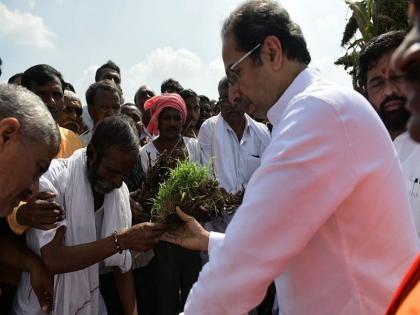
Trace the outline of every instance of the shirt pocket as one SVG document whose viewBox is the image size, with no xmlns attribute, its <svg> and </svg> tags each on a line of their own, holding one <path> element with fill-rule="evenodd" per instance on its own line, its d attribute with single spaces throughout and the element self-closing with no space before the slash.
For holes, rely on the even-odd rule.
<svg viewBox="0 0 420 315">
<path fill-rule="evenodd" d="M 250 178 L 255 171 L 260 165 L 261 161 L 261 157 L 258 155 L 249 155 L 247 156 L 246 165 L 247 167 L 246 172 L 247 180 L 248 182 Z"/>
</svg>

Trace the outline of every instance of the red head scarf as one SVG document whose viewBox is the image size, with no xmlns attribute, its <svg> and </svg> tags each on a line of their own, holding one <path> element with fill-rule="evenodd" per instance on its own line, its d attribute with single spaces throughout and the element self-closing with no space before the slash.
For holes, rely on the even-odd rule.
<svg viewBox="0 0 420 315">
<path fill-rule="evenodd" d="M 181 96 L 175 93 L 169 93 L 152 97 L 144 103 L 144 110 L 150 110 L 151 119 L 147 127 L 148 132 L 154 135 L 158 135 L 158 119 L 161 112 L 166 108 L 173 108 L 181 113 L 182 124 L 185 124 L 187 113 L 187 111 L 185 103 Z"/>
</svg>

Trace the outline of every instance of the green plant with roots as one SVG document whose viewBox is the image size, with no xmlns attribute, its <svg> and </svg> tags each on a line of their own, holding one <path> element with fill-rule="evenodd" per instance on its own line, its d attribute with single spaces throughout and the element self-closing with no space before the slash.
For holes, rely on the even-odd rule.
<svg viewBox="0 0 420 315">
<path fill-rule="evenodd" d="M 164 223 L 174 227 L 181 226 L 182 222 L 178 217 L 175 210 L 177 205 L 185 212 L 202 222 L 209 221 L 211 218 L 219 216 L 223 213 L 233 213 L 242 201 L 243 192 L 232 194 L 227 193 L 224 189 L 220 188 L 218 182 L 212 176 L 210 169 L 187 161 L 180 161 L 176 167 L 171 171 L 167 180 L 161 184 L 157 195 L 154 199 L 154 203 L 151 214 L 152 221 Z"/>
</svg>

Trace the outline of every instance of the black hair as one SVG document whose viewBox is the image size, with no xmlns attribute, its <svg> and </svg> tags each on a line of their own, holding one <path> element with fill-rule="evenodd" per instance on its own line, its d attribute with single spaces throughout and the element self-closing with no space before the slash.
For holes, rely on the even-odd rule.
<svg viewBox="0 0 420 315">
<path fill-rule="evenodd" d="M 177 81 L 171 78 L 168 79 L 162 82 L 161 87 L 161 93 L 177 93 L 179 94 L 183 89 L 182 85 Z"/>
<path fill-rule="evenodd" d="M 221 90 L 229 88 L 229 84 L 228 80 L 226 76 L 225 76 L 219 81 L 218 85 L 218 89 L 219 95 L 220 97 L 221 91 Z"/>
<path fill-rule="evenodd" d="M 119 75 L 120 73 L 120 69 L 112 60 L 108 60 L 107 62 L 98 68 L 95 74 L 95 82 L 101 81 L 100 80 L 100 78 L 102 74 L 103 70 L 108 68 L 109 69 L 115 70 Z"/>
<path fill-rule="evenodd" d="M 200 104 L 205 103 L 210 103 L 210 100 L 207 96 L 203 95 L 199 95 Z"/>
<path fill-rule="evenodd" d="M 194 97 L 198 99 L 198 94 L 194 91 L 191 89 L 185 89 L 181 91 L 180 91 L 179 95 L 184 99 L 184 102 L 186 98 L 190 97 Z"/>
<path fill-rule="evenodd" d="M 15 80 L 19 78 L 19 77 L 22 78 L 23 74 L 24 73 L 17 73 L 15 74 L 8 79 L 8 84 L 15 84 Z"/>
<path fill-rule="evenodd" d="M 32 89 L 32 81 L 39 85 L 43 85 L 54 80 L 56 77 L 60 81 L 63 92 L 64 92 L 64 81 L 61 73 L 54 68 L 49 65 L 45 64 L 40 64 L 33 66 L 26 70 L 23 74 L 21 81 L 21 85 L 25 87 L 30 90 Z"/>
<path fill-rule="evenodd" d="M 99 159 L 100 159 L 106 154 L 108 149 L 112 147 L 118 147 L 122 152 L 127 153 L 139 154 L 140 146 L 137 131 L 134 122 L 128 115 L 118 114 L 106 118 L 100 122 L 96 126 L 90 142 L 87 148 L 87 153 L 88 157 L 92 157 L 92 147 L 96 153 Z"/>
<path fill-rule="evenodd" d="M 86 101 L 88 106 L 95 106 L 94 101 L 96 93 L 98 90 L 102 90 L 107 91 L 118 94 L 120 103 L 122 102 L 120 91 L 120 90 L 116 84 L 111 80 L 104 80 L 102 81 L 96 82 L 90 85 L 86 92 Z"/>
<path fill-rule="evenodd" d="M 359 55 L 359 60 L 357 78 L 357 84 L 366 94 L 367 75 L 368 71 L 375 67 L 380 59 L 385 55 L 390 52 L 396 49 L 401 43 L 406 35 L 406 31 L 392 31 L 380 35 L 371 39 L 366 45 Z"/>
<path fill-rule="evenodd" d="M 76 92 L 73 85 L 70 83 L 69 82 L 65 82 L 64 85 L 64 90 L 68 90 L 73 92 L 76 93 Z"/>
<path fill-rule="evenodd" d="M 249 51 L 258 44 L 263 42 L 266 37 L 271 35 L 277 37 L 281 43 L 283 52 L 289 59 L 298 61 L 307 65 L 310 63 L 311 59 L 305 40 L 300 27 L 290 19 L 288 12 L 279 4 L 270 0 L 254 0 L 246 2 L 233 11 L 225 21 L 222 28 L 222 40 L 229 35 L 233 35 L 238 49 L 242 51 Z M 254 61 L 261 60 L 257 54 L 250 55 Z"/>
</svg>

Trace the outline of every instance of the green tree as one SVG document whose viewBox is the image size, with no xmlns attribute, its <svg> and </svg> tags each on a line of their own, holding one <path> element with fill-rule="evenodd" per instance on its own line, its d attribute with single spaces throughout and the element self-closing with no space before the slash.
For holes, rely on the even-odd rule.
<svg viewBox="0 0 420 315">
<path fill-rule="evenodd" d="M 345 55 L 336 60 L 335 64 L 344 66 L 344 67 L 352 77 L 353 81 L 353 85 L 356 90 L 360 90 L 357 80 L 357 75 L 358 71 L 357 67 L 359 54 L 369 40 L 381 34 L 394 30 L 403 30 L 408 28 L 408 19 L 407 14 L 408 4 L 408 0 L 364 0 L 360 1 L 352 0 L 345 0 L 345 1 L 352 13 L 345 27 L 341 43 L 341 46 L 346 50 Z"/>
</svg>

